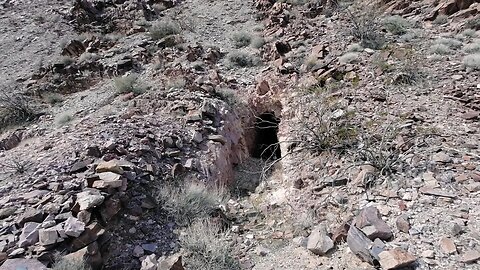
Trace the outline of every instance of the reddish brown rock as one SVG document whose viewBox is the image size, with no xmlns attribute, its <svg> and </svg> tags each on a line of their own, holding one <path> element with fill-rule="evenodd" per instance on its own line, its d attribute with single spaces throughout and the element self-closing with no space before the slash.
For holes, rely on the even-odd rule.
<svg viewBox="0 0 480 270">
<path fill-rule="evenodd" d="M 457 197 L 455 194 L 444 191 L 440 189 L 428 187 L 423 187 L 419 189 L 420 192 L 427 195 L 432 195 L 442 197 L 452 198 L 456 198 Z"/>
<path fill-rule="evenodd" d="M 264 95 L 270 91 L 270 87 L 267 81 L 266 80 L 262 80 L 257 86 L 256 91 L 258 95 Z"/>
<path fill-rule="evenodd" d="M 464 253 L 461 258 L 461 261 L 465 263 L 473 263 L 480 260 L 480 251 L 476 250 L 469 250 Z"/>
<path fill-rule="evenodd" d="M 182 258 L 180 254 L 175 254 L 170 256 L 163 258 L 165 257 L 162 257 L 158 259 L 158 265 L 156 270 L 184 270 L 183 264 L 182 262 Z"/>
<path fill-rule="evenodd" d="M 333 231 L 332 239 L 336 245 L 337 244 L 343 242 L 345 242 L 347 239 L 348 232 L 350 228 L 350 226 L 348 222 L 345 222 L 342 224 L 337 228 L 336 228 L 334 232 Z"/>
<path fill-rule="evenodd" d="M 97 240 L 99 236 L 103 235 L 105 233 L 105 229 L 99 223 L 95 222 L 93 223 L 88 225 L 80 236 L 72 241 L 71 246 L 71 250 L 76 251 L 83 248 Z"/>
<path fill-rule="evenodd" d="M 398 230 L 405 233 L 408 233 L 410 229 L 410 224 L 407 217 L 403 216 L 401 216 L 397 218 L 396 223 Z"/>
<path fill-rule="evenodd" d="M 445 237 L 441 239 L 439 244 L 442 251 L 443 252 L 447 254 L 453 254 L 457 252 L 457 249 L 455 244 L 453 240 L 449 238 Z"/>
<path fill-rule="evenodd" d="M 83 260 L 94 269 L 100 269 L 102 266 L 102 257 L 97 242 L 92 242 L 86 247 L 75 252 L 69 254 L 65 256 L 66 259 Z"/>
<path fill-rule="evenodd" d="M 395 249 L 384 251 L 378 254 L 380 261 L 379 262 L 382 267 L 382 269 L 397 269 L 402 268 L 408 266 L 412 264 L 416 261 L 416 257 L 404 250 L 399 248 L 395 248 Z"/>
<path fill-rule="evenodd" d="M 365 207 L 359 214 L 356 218 L 355 222 L 355 226 L 363 232 L 369 239 L 373 240 L 377 238 L 384 240 L 392 239 L 393 233 L 391 229 L 382 219 L 380 213 L 377 208 L 373 207 Z"/>
<path fill-rule="evenodd" d="M 124 171 L 120 165 L 121 165 L 119 160 L 115 159 L 114 159 L 107 162 L 102 162 L 97 165 L 96 170 L 97 173 L 104 173 L 109 172 L 122 175 L 124 172 Z"/>
</svg>

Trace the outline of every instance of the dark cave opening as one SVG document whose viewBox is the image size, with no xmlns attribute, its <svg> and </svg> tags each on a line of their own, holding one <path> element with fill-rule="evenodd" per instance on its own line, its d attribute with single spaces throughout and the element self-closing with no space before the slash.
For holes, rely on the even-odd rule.
<svg viewBox="0 0 480 270">
<path fill-rule="evenodd" d="M 281 151 L 278 139 L 278 126 L 280 121 L 273 112 L 265 112 L 256 118 L 255 127 L 255 142 L 252 157 L 257 158 L 261 158 L 265 160 L 273 160 L 281 158 Z"/>
</svg>

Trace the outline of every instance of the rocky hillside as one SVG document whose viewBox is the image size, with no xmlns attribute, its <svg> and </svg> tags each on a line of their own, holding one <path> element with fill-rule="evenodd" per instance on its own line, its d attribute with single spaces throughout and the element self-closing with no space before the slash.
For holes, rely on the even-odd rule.
<svg viewBox="0 0 480 270">
<path fill-rule="evenodd" d="M 208 1 L 196 0 L 117 0 L 33 1 L 0 0 L 0 72 L 0 269 L 140 269 L 144 270 L 223 269 L 480 269 L 480 124 L 480 0 L 407 1 L 243 0 Z"/>
</svg>

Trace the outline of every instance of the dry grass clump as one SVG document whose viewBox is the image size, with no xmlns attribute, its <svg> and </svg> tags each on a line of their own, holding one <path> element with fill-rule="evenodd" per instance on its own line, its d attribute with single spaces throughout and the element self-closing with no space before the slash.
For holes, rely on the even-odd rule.
<svg viewBox="0 0 480 270">
<path fill-rule="evenodd" d="M 208 188 L 205 184 L 197 182 L 187 182 L 181 186 L 175 187 L 168 185 L 162 186 L 157 193 L 157 199 L 161 205 L 174 216 L 177 223 L 182 226 L 186 226 L 199 219 L 206 218 L 216 210 L 220 204 L 224 203 L 229 198 L 228 194 L 225 190 L 218 188 Z"/>
<path fill-rule="evenodd" d="M 194 223 L 183 232 L 180 238 L 181 245 L 187 253 L 185 260 L 186 265 L 188 269 L 217 270 L 237 270 L 241 269 L 239 263 L 233 256 L 231 247 L 227 243 L 223 234 L 220 228 L 217 224 L 212 223 L 205 220 L 201 220 Z"/>
<path fill-rule="evenodd" d="M 390 177 L 405 168 L 406 164 L 406 159 L 411 150 L 414 145 L 413 141 L 415 137 L 411 137 L 401 144 L 396 140 L 402 132 L 402 126 L 395 124 L 390 124 L 375 129 L 371 127 L 366 130 L 361 134 L 357 148 L 351 151 L 351 155 L 359 165 L 371 165 L 375 170 L 375 172 L 365 179 L 363 184 L 368 187 L 378 183 L 378 181 Z"/>
<path fill-rule="evenodd" d="M 158 21 L 152 25 L 149 29 L 149 34 L 152 39 L 157 40 L 161 39 L 167 36 L 172 35 L 179 34 L 181 31 L 180 27 L 175 23 L 174 22 L 169 20 L 164 20 L 166 21 Z"/>
</svg>

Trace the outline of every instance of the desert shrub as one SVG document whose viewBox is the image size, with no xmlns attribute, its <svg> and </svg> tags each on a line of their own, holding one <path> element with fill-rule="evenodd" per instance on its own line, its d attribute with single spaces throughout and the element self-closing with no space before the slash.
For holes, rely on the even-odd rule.
<svg viewBox="0 0 480 270">
<path fill-rule="evenodd" d="M 168 8 L 164 5 L 166 4 L 160 3 L 156 3 L 158 4 L 153 4 L 152 6 L 156 13 L 159 13 L 166 10 Z"/>
<path fill-rule="evenodd" d="M 201 220 L 194 223 L 184 231 L 180 237 L 180 242 L 182 247 L 187 253 L 185 260 L 187 269 L 223 270 L 237 270 L 241 269 L 238 261 L 234 258 L 232 250 L 222 233 L 220 228 L 217 224 L 209 222 L 205 220 Z"/>
<path fill-rule="evenodd" d="M 346 10 L 349 18 L 352 23 L 351 34 L 358 40 L 360 40 L 361 44 L 364 48 L 379 49 L 383 47 L 385 43 L 385 39 L 381 31 L 377 14 L 372 12 L 368 12 L 364 14 L 355 15 L 347 8 Z"/>
<path fill-rule="evenodd" d="M 174 216 L 177 223 L 182 226 L 188 225 L 199 219 L 208 217 L 211 214 L 217 209 L 219 205 L 225 202 L 228 197 L 228 193 L 224 190 L 219 188 L 208 188 L 205 184 L 197 182 L 188 182 L 178 187 L 167 185 L 161 187 L 157 193 L 157 199 L 164 207 L 164 208 Z"/>
<path fill-rule="evenodd" d="M 383 22 L 385 28 L 391 33 L 395 35 L 401 35 L 405 34 L 410 26 L 409 22 L 401 16 L 395 15 L 396 16 L 391 16 L 384 19 Z"/>
<path fill-rule="evenodd" d="M 408 140 L 401 144 L 397 144 L 396 139 L 399 134 L 400 134 L 401 128 L 393 125 L 389 125 L 373 131 L 365 131 L 360 137 L 360 142 L 357 148 L 352 150 L 352 155 L 356 161 L 364 165 L 370 165 L 374 167 L 377 175 L 373 178 L 369 178 L 370 183 L 363 183 L 367 186 L 370 186 L 382 176 L 389 176 L 396 173 L 404 163 L 406 154 L 411 148 L 410 144 L 412 140 Z"/>
<path fill-rule="evenodd" d="M 44 96 L 45 101 L 50 104 L 53 105 L 60 103 L 62 103 L 64 101 L 64 97 L 60 94 L 56 93 L 49 93 Z"/>
<path fill-rule="evenodd" d="M 72 114 L 68 112 L 66 112 L 59 114 L 56 118 L 55 116 L 55 121 L 57 125 L 63 125 L 67 123 L 72 121 L 74 118 Z"/>
<path fill-rule="evenodd" d="M 464 25 L 468 28 L 476 30 L 480 30 L 480 16 L 478 16 L 474 18 L 469 20 L 469 21 Z"/>
<path fill-rule="evenodd" d="M 177 78 L 172 78 L 168 79 L 165 83 L 165 87 L 168 89 L 180 89 L 184 88 L 187 84 L 187 82 L 185 78 L 179 77 L 175 77 Z"/>
<path fill-rule="evenodd" d="M 343 64 L 353 63 L 358 61 L 359 60 L 359 56 L 358 53 L 350 52 L 348 52 L 346 53 L 340 57 L 339 58 L 339 62 Z"/>
<path fill-rule="evenodd" d="M 251 42 L 251 46 L 254 48 L 258 48 L 256 49 L 263 47 L 265 43 L 265 39 L 262 37 L 257 37 L 259 36 L 255 37 L 254 37 Z"/>
<path fill-rule="evenodd" d="M 463 45 L 464 44 L 460 41 L 453 38 L 437 38 L 434 43 L 437 44 L 444 45 L 451 49 L 458 49 L 462 47 Z"/>
<path fill-rule="evenodd" d="M 64 65 L 65 66 L 67 66 L 73 63 L 74 63 L 74 59 L 68 56 L 60 56 L 57 60 L 57 62 Z"/>
<path fill-rule="evenodd" d="M 421 30 L 416 29 L 414 30 L 409 31 L 401 36 L 397 39 L 401 42 L 410 42 L 414 41 L 418 39 L 422 36 L 422 34 Z"/>
<path fill-rule="evenodd" d="M 362 52 L 364 49 L 361 45 L 357 43 L 352 43 L 354 44 L 350 44 L 347 48 L 347 51 L 350 52 Z"/>
<path fill-rule="evenodd" d="M 433 22 L 433 23 L 438 25 L 445 24 L 448 22 L 448 17 L 449 16 L 441 14 L 443 15 L 438 15 Z"/>
<path fill-rule="evenodd" d="M 123 94 L 132 93 L 135 95 L 139 95 L 145 92 L 146 88 L 139 83 L 138 80 L 138 75 L 136 74 L 129 74 L 129 75 L 121 77 L 114 78 L 114 85 L 116 89 L 118 94 Z"/>
<path fill-rule="evenodd" d="M 20 124 L 36 119 L 39 115 L 36 107 L 32 101 L 24 96 L 19 94 L 8 94 L 4 93 L 0 95 L 0 130 L 9 126 Z M 11 93 L 16 91 L 13 90 L 5 90 Z"/>
<path fill-rule="evenodd" d="M 14 157 L 2 163 L 0 163 L 0 172 L 3 173 L 10 173 L 23 174 L 29 170 L 32 166 L 32 164 L 30 161 L 22 159 L 19 157 Z"/>
<path fill-rule="evenodd" d="M 98 60 L 100 58 L 99 55 L 94 53 L 85 52 L 79 57 L 78 61 L 81 63 L 92 62 Z"/>
<path fill-rule="evenodd" d="M 308 56 L 310 57 L 306 57 L 304 61 L 304 65 L 306 66 L 307 70 L 310 70 L 316 66 L 318 62 L 318 58 L 315 56 Z"/>
<path fill-rule="evenodd" d="M 473 29 L 467 29 L 463 31 L 462 34 L 464 36 L 469 38 L 473 38 L 477 36 L 476 31 Z"/>
<path fill-rule="evenodd" d="M 52 270 L 89 270 L 91 269 L 83 260 L 79 259 L 71 259 L 63 258 L 54 263 Z"/>
<path fill-rule="evenodd" d="M 315 89 L 308 89 L 307 94 L 300 96 L 298 102 L 297 110 L 296 114 L 298 118 L 298 129 L 293 130 L 292 135 L 298 143 L 299 149 L 304 149 L 319 153 L 332 150 L 342 151 L 352 145 L 356 140 L 356 130 L 353 118 L 354 113 L 347 111 L 346 104 L 337 98 L 329 96 L 329 93 L 322 88 L 315 87 Z"/>
<path fill-rule="evenodd" d="M 216 90 L 216 92 L 221 98 L 223 100 L 232 106 L 238 105 L 241 101 L 237 94 L 233 89 L 229 88 L 220 88 Z"/>
<path fill-rule="evenodd" d="M 170 35 L 179 34 L 181 30 L 179 26 L 175 23 L 174 22 L 169 20 L 164 20 L 166 21 L 158 21 L 152 25 L 149 29 L 149 33 L 151 38 L 155 40 L 158 40 Z"/>
<path fill-rule="evenodd" d="M 256 58 L 249 54 L 245 52 L 241 51 L 233 51 L 228 54 L 227 57 L 228 62 L 233 66 L 244 67 L 251 67 L 257 65 L 258 61 Z"/>
<path fill-rule="evenodd" d="M 232 34 L 231 39 L 233 43 L 236 48 L 240 48 L 249 46 L 252 40 L 252 38 L 250 34 L 246 32 L 242 31 L 238 32 L 236 32 Z"/>
<path fill-rule="evenodd" d="M 443 57 L 441 55 L 437 54 L 434 54 L 430 56 L 429 59 L 436 62 L 444 60 L 443 59 Z"/>
<path fill-rule="evenodd" d="M 393 84 L 400 85 L 411 85 L 415 83 L 421 82 L 426 76 L 426 75 L 423 69 L 419 67 L 418 63 L 420 60 L 414 56 L 409 56 L 400 63 L 396 70 L 396 76 L 393 81 Z"/>
<path fill-rule="evenodd" d="M 318 219 L 315 214 L 313 210 L 307 210 L 307 211 L 300 213 L 297 217 L 293 224 L 294 232 L 297 235 L 302 235 L 306 233 L 309 230 L 316 225 L 317 225 Z"/>
<path fill-rule="evenodd" d="M 430 47 L 430 51 L 432 54 L 441 55 L 447 55 L 451 53 L 451 51 L 449 47 L 443 44 L 435 44 Z"/>
<path fill-rule="evenodd" d="M 480 53 L 478 53 L 474 54 L 468 55 L 464 57 L 463 62 L 464 66 L 475 70 L 480 70 Z"/>
<path fill-rule="evenodd" d="M 401 85 L 411 85 L 417 82 L 421 81 L 421 80 L 424 76 L 423 72 L 418 67 L 412 66 L 403 66 L 403 67 L 399 69 L 397 74 L 393 82 L 394 84 Z"/>
<path fill-rule="evenodd" d="M 476 43 L 469 44 L 464 47 L 464 51 L 467 53 L 471 54 L 476 53 L 480 53 L 480 42 L 476 42 Z"/>
</svg>

